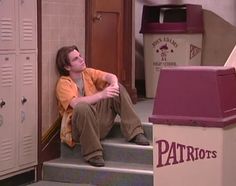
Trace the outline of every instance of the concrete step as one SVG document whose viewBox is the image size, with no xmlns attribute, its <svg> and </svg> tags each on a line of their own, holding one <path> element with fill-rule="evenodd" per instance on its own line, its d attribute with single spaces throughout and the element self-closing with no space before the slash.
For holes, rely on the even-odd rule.
<svg viewBox="0 0 236 186">
<path fill-rule="evenodd" d="M 61 158 L 46 162 L 45 161 L 43 168 L 43 180 L 48 181 L 66 182 L 77 183 L 89 184 L 93 185 L 106 186 L 110 185 L 115 186 L 153 186 L 153 169 L 152 165 L 139 164 L 135 163 L 130 163 L 107 161 L 105 163 L 105 167 L 94 167 L 89 165 L 82 160 L 77 158 Z"/>
</svg>

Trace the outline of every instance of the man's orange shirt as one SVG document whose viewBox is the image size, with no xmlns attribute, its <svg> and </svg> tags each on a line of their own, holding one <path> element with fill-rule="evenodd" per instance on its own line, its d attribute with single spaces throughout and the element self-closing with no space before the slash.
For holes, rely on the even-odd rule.
<svg viewBox="0 0 236 186">
<path fill-rule="evenodd" d="M 63 142 L 67 143 L 67 144 L 72 147 L 76 144 L 75 143 L 72 138 L 72 125 L 71 121 L 73 110 L 70 106 L 70 103 L 73 98 L 80 96 L 78 88 L 76 84 L 70 77 L 71 76 L 61 76 L 57 83 L 56 90 L 56 95 L 58 100 L 58 104 L 59 112 L 62 117 L 60 136 L 62 141 Z M 84 88 L 85 96 L 89 96 L 94 94 L 101 90 L 106 86 L 107 82 L 103 81 L 102 78 L 107 73 L 102 71 L 90 68 L 86 68 L 82 73 L 82 75 L 84 83 Z"/>
</svg>

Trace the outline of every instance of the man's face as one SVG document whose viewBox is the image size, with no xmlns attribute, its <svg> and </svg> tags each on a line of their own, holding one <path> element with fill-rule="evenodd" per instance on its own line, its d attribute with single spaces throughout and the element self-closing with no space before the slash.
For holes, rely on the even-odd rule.
<svg viewBox="0 0 236 186">
<path fill-rule="evenodd" d="M 68 54 L 69 59 L 70 63 L 70 66 L 67 67 L 67 70 L 71 72 L 81 72 L 86 68 L 86 64 L 85 64 L 84 60 L 81 55 L 77 50 L 74 50 Z"/>
</svg>

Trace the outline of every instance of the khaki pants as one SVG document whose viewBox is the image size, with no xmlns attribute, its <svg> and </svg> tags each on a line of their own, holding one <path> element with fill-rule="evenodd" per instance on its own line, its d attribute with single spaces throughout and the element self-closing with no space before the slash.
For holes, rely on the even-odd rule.
<svg viewBox="0 0 236 186">
<path fill-rule="evenodd" d="M 114 120 L 117 114 L 120 115 L 121 121 L 121 131 L 127 141 L 131 140 L 135 136 L 140 133 L 144 133 L 142 128 L 140 119 L 139 119 L 134 110 L 133 105 L 129 96 L 125 88 L 120 84 L 120 95 L 121 96 L 102 100 L 97 103 L 93 105 L 85 103 L 81 103 L 77 104 L 73 111 L 72 122 L 72 135 L 74 141 L 80 142 L 81 146 L 82 154 L 85 160 L 88 160 L 93 157 L 98 155 L 102 155 L 102 151 L 103 149 L 100 140 L 106 137 L 114 124 Z"/>
</svg>

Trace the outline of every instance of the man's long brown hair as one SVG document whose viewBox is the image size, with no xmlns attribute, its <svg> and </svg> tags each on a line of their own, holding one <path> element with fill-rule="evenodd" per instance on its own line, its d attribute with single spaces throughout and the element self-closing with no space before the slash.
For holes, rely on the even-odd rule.
<svg viewBox="0 0 236 186">
<path fill-rule="evenodd" d="M 58 71 L 61 76 L 69 76 L 69 72 L 65 69 L 66 66 L 70 66 L 70 62 L 69 59 L 68 54 L 74 50 L 75 50 L 79 51 L 77 47 L 78 46 L 73 45 L 71 46 L 65 46 L 59 49 L 56 56 L 56 66 Z"/>
</svg>

